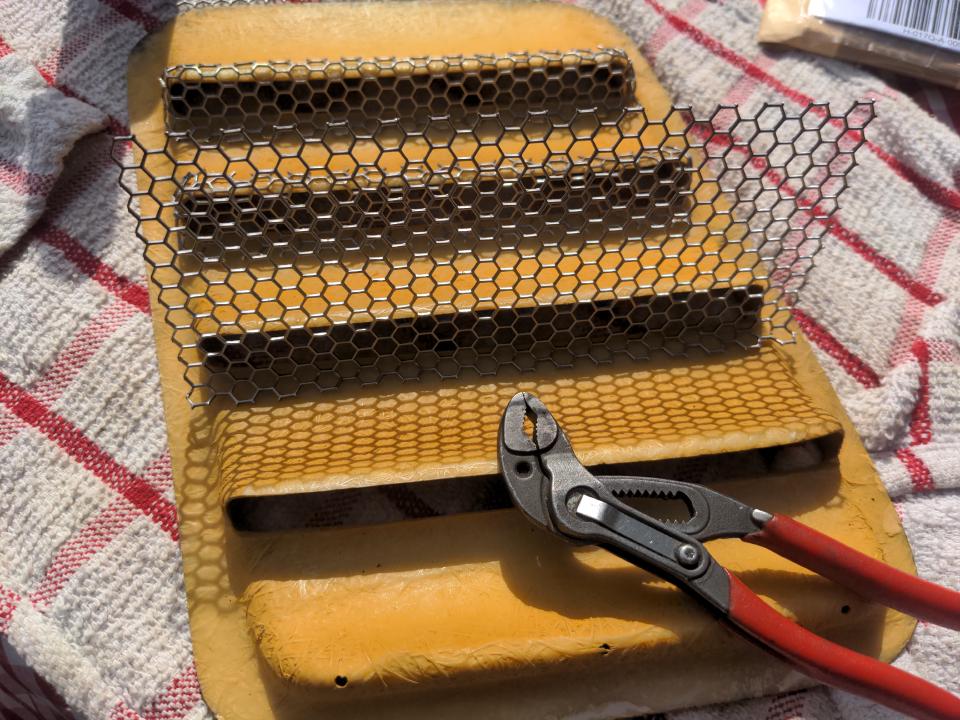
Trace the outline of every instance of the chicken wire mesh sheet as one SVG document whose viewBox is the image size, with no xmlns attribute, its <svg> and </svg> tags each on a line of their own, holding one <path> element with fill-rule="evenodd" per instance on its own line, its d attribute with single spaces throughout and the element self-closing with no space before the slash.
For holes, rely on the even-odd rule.
<svg viewBox="0 0 960 720">
<path fill-rule="evenodd" d="M 306 387 L 329 389 L 396 378 L 407 380 L 608 362 L 621 357 L 644 359 L 657 352 L 679 355 L 792 339 L 789 309 L 803 283 L 874 111 L 872 103 L 857 103 L 839 115 L 819 104 L 792 115 L 779 105 L 765 105 L 750 115 L 728 106 L 700 118 L 684 107 L 653 119 L 641 108 L 526 112 L 518 119 L 480 111 L 468 117 L 330 119 L 299 125 L 169 131 L 154 145 L 133 138 L 123 160 L 122 185 L 129 192 L 156 292 L 184 365 L 191 403 L 204 404 L 221 395 L 238 402 L 295 395 Z"/>
</svg>

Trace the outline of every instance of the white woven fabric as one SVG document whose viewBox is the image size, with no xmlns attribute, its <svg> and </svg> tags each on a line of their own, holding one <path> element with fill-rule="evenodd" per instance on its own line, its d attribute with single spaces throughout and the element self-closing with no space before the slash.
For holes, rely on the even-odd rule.
<svg viewBox="0 0 960 720">
<path fill-rule="evenodd" d="M 0 253 L 6 250 L 23 235 L 40 215 L 45 205 L 45 199 L 62 167 L 62 159 L 79 138 L 103 127 L 107 118 L 95 107 L 69 97 L 48 85 L 36 67 L 19 53 L 11 53 L 0 58 L 0 180 Z"/>
<path fill-rule="evenodd" d="M 106 123 L 113 132 L 124 127 L 126 57 L 139 39 L 177 11 L 169 0 L 6 0 L 0 4 L 0 252 L 0 289 L 0 600 L 0 633 L 62 695 L 76 715 L 91 718 L 198 718 L 206 716 L 191 659 L 169 471 L 139 243 L 119 188 L 107 130 L 74 141 Z M 633 35 L 676 100 L 706 110 L 719 103 L 781 101 L 796 109 L 810 98 L 847 108 L 854 99 L 876 98 L 878 115 L 806 289 L 797 316 L 868 445 L 900 512 L 923 576 L 960 588 L 960 190 L 960 141 L 954 131 L 875 75 L 849 65 L 791 51 L 764 52 L 753 40 L 762 6 L 753 0 L 605 0 L 590 4 Z M 677 718 L 887 718 L 892 714 L 842 693 L 823 689 L 678 714 Z M 897 664 L 960 693 L 960 637 L 924 624 Z M 43 111 L 23 112 L 34 100 Z"/>
</svg>

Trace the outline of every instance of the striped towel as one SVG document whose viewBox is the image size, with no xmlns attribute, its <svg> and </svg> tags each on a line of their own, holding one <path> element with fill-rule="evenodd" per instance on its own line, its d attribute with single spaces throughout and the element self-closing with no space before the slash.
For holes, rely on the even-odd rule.
<svg viewBox="0 0 960 720">
<path fill-rule="evenodd" d="M 174 0 L 4 0 L 0 7 L 0 308 L 0 507 L 0 630 L 7 645 L 43 679 L 34 683 L 45 699 L 31 708 L 8 697 L 0 701 L 3 716 L 173 720 L 206 717 L 191 657 L 168 459 L 139 242 L 110 158 L 111 133 L 126 130 L 125 64 L 138 39 L 178 12 Z M 953 125 L 960 105 L 940 90 L 925 88 L 907 94 L 869 71 L 795 51 L 763 50 L 753 40 L 763 5 L 755 0 L 584 0 L 633 35 L 676 100 L 706 110 L 719 103 L 784 102 L 795 110 L 814 99 L 846 109 L 854 99 L 875 98 L 878 111 L 840 211 L 828 224 L 826 241 L 796 314 L 859 429 L 898 507 L 922 576 L 960 588 L 960 336 L 960 140 Z M 820 689 L 672 715 L 677 718 L 884 718 L 893 714 L 840 692 Z M 960 636 L 923 624 L 897 664 L 960 693 Z M 57 693 L 67 708 L 40 712 Z M 0 680 L 0 694 L 18 681 L 9 678 Z"/>
</svg>

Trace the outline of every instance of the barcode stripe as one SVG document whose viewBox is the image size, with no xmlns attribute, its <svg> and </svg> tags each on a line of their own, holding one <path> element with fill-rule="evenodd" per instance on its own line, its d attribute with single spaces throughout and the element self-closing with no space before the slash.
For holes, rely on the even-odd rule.
<svg viewBox="0 0 960 720">
<path fill-rule="evenodd" d="M 960 0 L 870 0 L 867 7 L 867 18 L 874 20 L 955 40 L 960 40 Z"/>
</svg>

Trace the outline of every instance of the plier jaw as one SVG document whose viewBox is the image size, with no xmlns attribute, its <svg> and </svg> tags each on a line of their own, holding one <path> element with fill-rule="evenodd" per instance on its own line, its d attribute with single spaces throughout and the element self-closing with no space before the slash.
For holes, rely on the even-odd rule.
<svg viewBox="0 0 960 720">
<path fill-rule="evenodd" d="M 548 530 L 557 531 L 548 512 L 549 502 L 545 495 L 550 490 L 550 482 L 543 472 L 542 456 L 553 448 L 561 431 L 551 413 L 535 396 L 522 392 L 516 394 L 509 402 L 503 414 L 499 431 L 498 456 L 500 467 L 513 503 L 533 523 Z"/>
<path fill-rule="evenodd" d="M 817 636 L 781 615 L 713 559 L 703 543 L 718 537 L 735 537 L 764 547 L 861 594 L 919 618 L 960 630 L 960 593 L 896 570 L 786 516 L 757 510 L 703 486 L 650 477 L 596 477 L 579 462 L 564 431 L 543 403 L 529 393 L 518 393 L 504 411 L 499 434 L 499 459 L 502 475 L 515 505 L 534 523 L 573 542 L 596 544 L 672 583 L 697 598 L 732 629 L 821 682 L 874 699 L 909 716 L 929 720 L 960 720 L 960 698 L 933 684 Z M 678 523 L 661 521 L 621 501 L 623 496 L 682 498 L 689 511 L 689 518 Z"/>
</svg>

